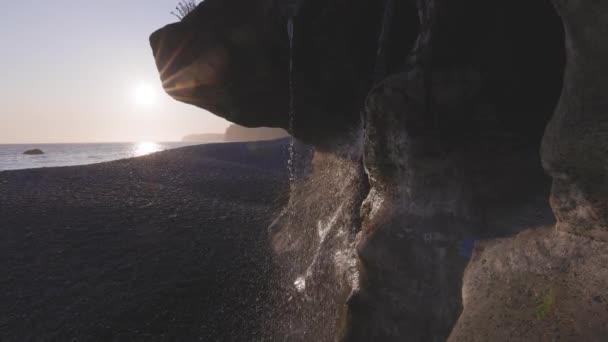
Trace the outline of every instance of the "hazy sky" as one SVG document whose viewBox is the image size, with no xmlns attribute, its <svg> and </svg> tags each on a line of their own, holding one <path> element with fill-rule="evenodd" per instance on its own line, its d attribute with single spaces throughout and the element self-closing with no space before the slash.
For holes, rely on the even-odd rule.
<svg viewBox="0 0 608 342">
<path fill-rule="evenodd" d="M 0 0 L 0 143 L 85 142 L 124 141 L 176 141 L 186 134 L 224 131 L 229 123 L 203 110 L 174 101 L 163 93 L 147 38 L 155 29 L 177 20 L 170 13 L 179 0 Z M 152 89 L 153 94 L 144 94 L 144 99 L 137 99 L 136 90 L 142 84 Z"/>
</svg>

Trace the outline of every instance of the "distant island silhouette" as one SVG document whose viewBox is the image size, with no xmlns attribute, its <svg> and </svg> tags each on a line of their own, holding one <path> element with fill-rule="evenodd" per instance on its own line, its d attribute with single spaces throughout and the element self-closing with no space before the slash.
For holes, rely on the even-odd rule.
<svg viewBox="0 0 608 342">
<path fill-rule="evenodd" d="M 215 143 L 220 142 L 258 141 L 271 140 L 287 137 L 288 133 L 284 130 L 279 128 L 271 128 L 267 127 L 251 128 L 246 127 L 235 124 L 231 124 L 226 130 L 225 133 L 217 133 L 195 134 L 184 136 L 182 141 L 187 142 Z"/>
<path fill-rule="evenodd" d="M 26 151 L 22 153 L 25 155 L 41 155 L 45 153 L 42 150 L 38 149 L 31 149 L 30 150 L 26 150 Z"/>
</svg>

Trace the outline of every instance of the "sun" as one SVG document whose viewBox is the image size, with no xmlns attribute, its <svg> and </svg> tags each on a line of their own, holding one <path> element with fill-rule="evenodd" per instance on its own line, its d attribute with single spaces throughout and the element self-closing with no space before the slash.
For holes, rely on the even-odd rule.
<svg viewBox="0 0 608 342">
<path fill-rule="evenodd" d="M 134 99 L 136 103 L 141 106 L 149 106 L 153 105 L 156 101 L 157 94 L 155 88 L 148 84 L 144 83 L 140 83 L 135 87 L 134 92 Z"/>
</svg>

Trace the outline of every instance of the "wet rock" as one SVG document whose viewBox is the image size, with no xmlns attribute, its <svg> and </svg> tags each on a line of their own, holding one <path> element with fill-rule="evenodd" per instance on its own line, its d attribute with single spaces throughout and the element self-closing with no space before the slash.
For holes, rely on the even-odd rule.
<svg viewBox="0 0 608 342">
<path fill-rule="evenodd" d="M 554 219 L 547 201 L 550 183 L 544 175 L 538 155 L 543 129 L 558 98 L 564 61 L 558 57 L 563 51 L 563 34 L 558 17 L 549 4 L 531 5 L 527 14 L 518 14 L 518 26 L 514 27 L 502 15 L 519 13 L 519 3 L 458 2 L 429 1 L 420 7 L 421 33 L 404 72 L 390 75 L 369 94 L 365 110 L 365 164 L 371 188 L 362 208 L 362 231 L 357 247 L 364 275 L 360 290 L 349 304 L 348 341 L 380 340 L 385 341 L 446 341 L 462 310 L 461 292 L 462 278 L 469 254 L 462 258 L 461 246 L 467 241 L 508 235 L 542 224 L 552 224 Z M 532 59 L 529 48 L 544 35 L 545 49 Z M 546 26 L 535 36 L 530 34 L 538 25 L 538 19 Z M 530 96 L 533 87 L 542 87 L 542 91 Z M 486 16 L 471 16 L 472 13 L 486 13 Z M 491 31 L 478 30 L 483 26 Z"/>
<path fill-rule="evenodd" d="M 354 249 L 355 241 L 360 230 L 359 221 L 360 204 L 367 185 L 360 159 L 361 152 L 349 146 L 343 146 L 340 155 L 317 152 L 312 161 L 312 170 L 308 176 L 299 178 L 292 188 L 289 203 L 269 228 L 276 263 L 281 267 L 281 285 L 276 288 L 277 301 L 272 309 L 273 314 L 272 325 L 274 340 L 285 341 L 328 341 L 339 340 L 344 333 L 347 310 L 345 303 L 352 292 L 359 287 L 360 276 L 357 257 Z"/>
</svg>

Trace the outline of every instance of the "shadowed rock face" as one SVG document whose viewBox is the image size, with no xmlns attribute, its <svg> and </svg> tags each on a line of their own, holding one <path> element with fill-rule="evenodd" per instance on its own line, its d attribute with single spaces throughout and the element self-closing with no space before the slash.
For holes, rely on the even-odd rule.
<svg viewBox="0 0 608 342">
<path fill-rule="evenodd" d="M 206 0 L 180 22 L 169 25 L 152 34 L 150 41 L 165 90 L 176 99 L 208 110 L 231 121 L 249 127 L 263 126 L 289 128 L 288 88 L 289 43 L 287 33 L 287 2 L 276 0 Z M 302 2 L 294 26 L 294 56 L 295 128 L 293 134 L 300 139 L 320 147 L 330 147 L 332 141 L 342 138 L 358 125 L 363 101 L 371 85 L 383 5 L 378 1 L 311 0 Z M 395 23 L 394 32 L 400 36 L 393 40 L 393 59 L 387 67 L 393 68 L 404 59 L 416 36 L 416 13 L 414 7 L 402 4 L 397 9 L 405 20 Z"/>
<path fill-rule="evenodd" d="M 384 44 L 379 43 L 384 7 L 382 2 L 368 0 L 346 1 L 307 0 L 301 3 L 294 25 L 294 75 L 295 112 L 294 137 L 326 149 L 360 125 L 360 110 L 375 78 L 407 68 L 408 61 L 425 65 L 434 75 L 424 74 L 428 78 L 459 84 L 439 95 L 452 102 L 472 102 L 487 109 L 484 117 L 455 114 L 438 118 L 429 116 L 426 121 L 437 121 L 446 126 L 448 132 L 461 132 L 460 128 L 468 126 L 479 132 L 502 129 L 508 125 L 523 129 L 537 130 L 545 125 L 558 93 L 561 74 L 555 70 L 560 67 L 560 35 L 555 33 L 557 20 L 547 4 L 517 1 L 507 3 L 472 0 L 452 4 L 442 1 L 394 2 L 390 17 L 394 19 L 385 27 Z M 276 0 L 206 0 L 180 22 L 169 25 L 154 33 L 150 40 L 165 89 L 173 98 L 201 107 L 241 125 L 289 128 L 288 92 L 289 46 L 287 34 L 287 2 Z M 499 112 L 510 106 L 509 114 L 495 113 L 497 105 Z M 530 118 L 530 112 L 536 112 L 537 121 Z M 423 119 L 416 126 L 427 125 Z M 432 49 L 425 48 L 432 41 Z M 383 55 L 377 56 L 381 46 Z"/>
<path fill-rule="evenodd" d="M 349 341 L 446 341 L 462 310 L 461 290 L 464 270 L 471 252 L 462 252 L 468 241 L 507 236 L 527 228 L 552 224 L 554 219 L 547 201 L 550 185 L 542 170 L 538 152 L 543 131 L 558 100 L 564 64 L 563 31 L 558 17 L 549 3 L 467 1 L 455 3 L 444 1 L 427 1 L 420 8 L 421 32 L 413 53 L 401 72 L 390 75 L 371 91 L 366 101 L 366 118 L 364 163 L 370 183 L 370 192 L 363 203 L 361 232 L 357 246 L 362 275 L 361 287 L 349 300 L 350 323 L 347 334 Z"/>
<path fill-rule="evenodd" d="M 311 265 L 311 292 L 293 293 L 298 305 L 294 317 L 302 334 L 293 337 L 354 341 L 526 340 L 547 334 L 556 324 L 525 325 L 528 299 L 565 298 L 560 322 L 587 316 L 593 331 L 581 332 L 582 325 L 565 325 L 560 336 L 593 340 L 605 333 L 599 322 L 606 319 L 603 295 L 595 294 L 606 285 L 605 260 L 608 221 L 607 134 L 606 65 L 608 46 L 601 38 L 608 35 L 608 6 L 601 2 L 556 1 L 557 12 L 549 1 L 426 0 L 412 1 L 308 1 L 303 1 L 295 21 L 294 75 L 296 114 L 293 135 L 326 151 L 317 157 L 334 162 L 318 163 L 315 171 L 326 185 L 293 192 L 288 211 L 297 208 L 303 216 L 296 224 L 283 221 L 272 228 L 281 249 L 287 269 L 305 270 Z M 289 128 L 287 91 L 289 46 L 285 32 L 286 12 L 278 2 L 247 2 L 249 11 L 241 14 L 237 1 L 207 0 L 182 22 L 157 31 L 150 40 L 168 93 L 241 124 Z M 357 286 L 344 285 L 353 267 L 332 267 L 312 257 L 321 252 L 326 263 L 331 255 L 349 250 L 357 256 Z M 339 216 L 336 232 L 351 227 L 336 243 L 316 238 L 313 221 L 330 222 Z M 227 37 L 242 21 L 256 38 L 234 45 Z M 583 294 L 601 305 L 587 308 L 577 301 Z M 173 88 L 175 80 L 190 82 L 197 86 Z M 546 228 L 508 237 L 526 230 L 557 225 L 557 232 Z M 233 24 L 209 18 L 241 18 Z M 191 57 L 176 62 L 170 58 L 173 53 Z M 215 37 L 212 44 L 189 36 Z M 286 270 L 288 287 L 297 275 Z M 595 274 L 578 276 L 577 268 Z M 261 92 L 252 101 L 247 91 Z M 185 36 L 188 53 L 180 52 Z M 473 249 L 474 241 L 504 239 L 480 243 Z M 339 197 L 349 207 L 342 210 Z M 517 327 L 528 329 L 514 335 Z M 165 44 L 175 44 L 165 52 Z"/>
<path fill-rule="evenodd" d="M 608 46 L 603 39 L 608 33 L 608 3 L 599 1 L 567 1 L 555 0 L 555 4 L 565 27 L 567 60 L 563 89 L 555 114 L 546 128 L 541 151 L 543 165 L 553 179 L 550 202 L 557 221 L 555 226 L 525 232 L 513 238 L 486 242 L 479 245 L 465 273 L 463 291 L 464 310 L 450 337 L 450 341 L 556 340 L 577 341 L 604 341 L 608 332 L 608 302 L 605 298 L 608 285 L 608 189 L 607 184 L 608 166 L 608 102 L 605 95 L 608 91 Z"/>
<path fill-rule="evenodd" d="M 551 203 L 558 220 L 558 229 L 608 242 L 608 202 L 605 198 L 608 194 L 608 126 L 608 45 L 603 39 L 608 33 L 608 5 L 604 2 L 556 1 L 556 7 L 564 19 L 566 38 L 568 62 L 565 72 L 564 88 L 555 115 L 547 127 L 543 142 L 542 151 L 543 165 L 553 178 L 553 187 Z"/>
</svg>

